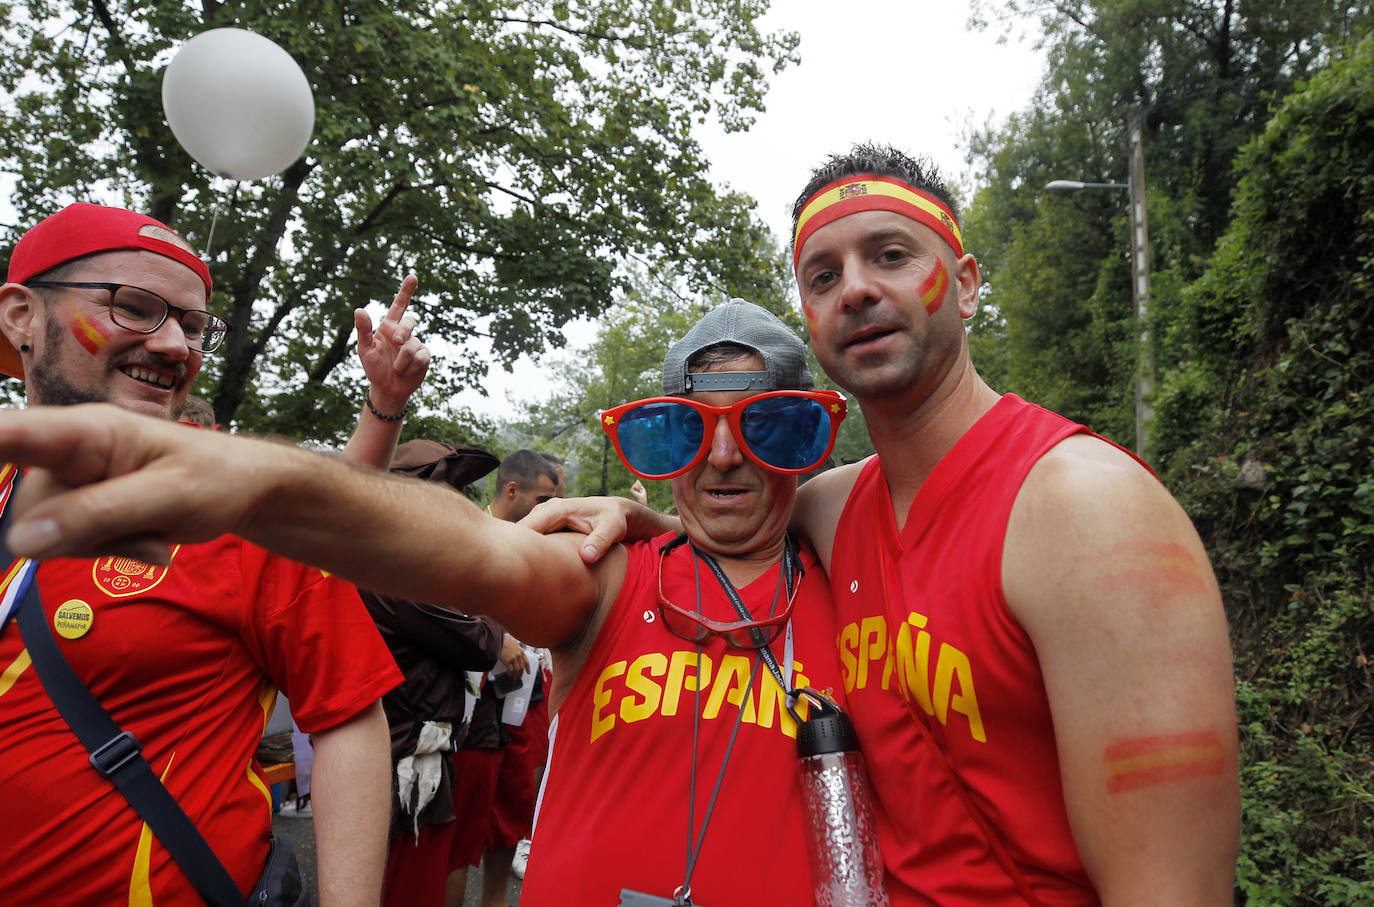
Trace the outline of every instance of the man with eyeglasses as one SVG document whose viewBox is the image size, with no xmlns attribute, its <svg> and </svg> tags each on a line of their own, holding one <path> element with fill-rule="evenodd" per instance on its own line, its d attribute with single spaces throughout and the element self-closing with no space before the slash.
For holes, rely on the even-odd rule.
<svg viewBox="0 0 1374 907">
<path fill-rule="evenodd" d="M 0 414 L 0 455 L 53 466 L 68 489 L 118 474 L 119 480 L 66 493 L 43 473 L 30 477 L 10 539 L 16 550 L 37 556 L 116 548 L 152 561 L 167 559 L 166 539 L 180 534 L 189 541 L 230 530 L 291 557 L 305 558 L 367 588 L 489 615 L 524 641 L 554 650 L 556 728 L 522 897 L 530 904 L 672 904 L 803 904 L 814 899 L 796 762 L 796 722 L 786 692 L 804 687 L 842 696 L 829 591 L 812 552 L 787 533 L 799 477 L 825 461 L 846 407 L 839 393 L 813 391 L 802 341 L 775 316 L 738 299 L 710 312 L 668 351 L 663 370 L 664 396 L 609 409 L 601 420 L 628 467 L 640 477 L 670 480 L 686 532 L 616 547 L 595 566 L 582 561 L 576 534 L 539 535 L 424 484 L 360 472 L 288 447 L 176 429 L 107 409 Z M 180 482 L 187 470 L 209 469 L 233 495 Z M 107 519 L 113 509 L 126 515 L 122 525 Z"/>
<path fill-rule="evenodd" d="M 227 535 L 176 548 L 157 565 L 126 557 L 42 561 L 34 575 L 43 617 L 75 673 L 119 726 L 138 740 L 145 758 L 244 895 L 253 889 L 269 857 L 270 797 L 254 755 L 278 688 L 288 695 L 296 722 L 315 738 L 314 818 L 322 904 L 377 904 L 389 813 L 389 748 L 380 699 L 401 677 L 352 586 Z M 119 208 L 76 203 L 34 226 L 17 242 L 0 295 L 0 369 L 24 380 L 31 412 L 99 400 L 157 419 L 173 431 L 222 443 L 225 436 L 166 423 L 181 407 L 206 355 L 219 348 L 230 326 L 207 309 L 212 285 L 208 267 L 176 233 L 152 218 Z M 18 561 L 4 576 L 6 597 L 0 608 L 0 815 L 0 888 L 7 903 L 181 904 L 200 900 L 187 875 L 112 782 L 98 774 L 30 662 L 32 642 L 14 596 L 26 568 Z M 234 483 L 207 461 L 167 487 L 179 495 L 200 487 L 225 500 L 237 496 Z M 353 443 L 389 458 L 395 428 L 383 424 L 360 432 Z M 361 351 L 377 365 L 410 342 L 392 332 L 384 352 L 367 332 Z M 16 469 L 5 465 L 0 481 L 3 503 L 9 505 Z M 381 383 L 392 390 L 396 373 Z"/>
</svg>

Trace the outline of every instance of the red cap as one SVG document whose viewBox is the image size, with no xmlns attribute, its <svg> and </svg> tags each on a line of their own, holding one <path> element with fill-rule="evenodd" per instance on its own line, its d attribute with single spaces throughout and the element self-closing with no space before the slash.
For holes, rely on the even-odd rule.
<svg viewBox="0 0 1374 907">
<path fill-rule="evenodd" d="M 69 261 L 97 253 L 130 249 L 143 249 L 171 258 L 185 265 L 197 274 L 205 285 L 207 301 L 212 287 L 209 269 L 205 262 L 193 252 L 173 242 L 140 232 L 144 227 L 151 226 L 173 233 L 166 225 L 151 217 L 121 208 L 84 203 L 75 203 L 42 220 L 23 235 L 15 246 L 9 262 L 8 282 L 21 283 Z M 22 364 L 17 353 L 4 336 L 0 334 L 0 372 L 23 378 Z"/>
</svg>

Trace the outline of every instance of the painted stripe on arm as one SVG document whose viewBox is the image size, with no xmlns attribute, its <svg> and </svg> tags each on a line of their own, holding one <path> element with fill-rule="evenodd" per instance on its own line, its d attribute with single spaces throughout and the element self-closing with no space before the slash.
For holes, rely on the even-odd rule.
<svg viewBox="0 0 1374 907">
<path fill-rule="evenodd" d="M 1108 793 L 1115 794 L 1164 783 L 1220 774 L 1224 766 L 1224 749 L 1218 735 L 1212 731 L 1146 737 L 1112 744 L 1104 750 L 1103 760 L 1106 766 Z"/>
</svg>

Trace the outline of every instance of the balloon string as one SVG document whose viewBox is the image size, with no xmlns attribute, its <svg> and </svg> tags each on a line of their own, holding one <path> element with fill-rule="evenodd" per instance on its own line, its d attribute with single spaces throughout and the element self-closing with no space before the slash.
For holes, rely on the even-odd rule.
<svg viewBox="0 0 1374 907">
<path fill-rule="evenodd" d="M 206 244 L 205 252 L 203 257 L 208 261 L 212 257 L 211 253 L 215 229 L 217 221 L 219 210 L 222 205 L 222 200 L 217 204 L 212 214 L 212 219 Z"/>
<path fill-rule="evenodd" d="M 212 258 L 213 242 L 218 216 L 224 204 L 224 198 L 221 197 L 212 214 L 212 220 L 203 257 L 208 261 Z M 234 191 L 236 194 L 239 184 L 239 180 L 234 180 Z"/>
</svg>

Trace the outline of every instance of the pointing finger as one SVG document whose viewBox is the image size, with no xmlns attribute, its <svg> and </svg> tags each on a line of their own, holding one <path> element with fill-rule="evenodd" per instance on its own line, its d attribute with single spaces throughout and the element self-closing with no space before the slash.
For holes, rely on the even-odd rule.
<svg viewBox="0 0 1374 907">
<path fill-rule="evenodd" d="M 418 278 L 413 273 L 407 275 L 403 280 L 397 293 L 387 313 L 387 318 L 393 321 L 400 321 L 404 314 L 414 292 L 418 285 Z"/>
</svg>

